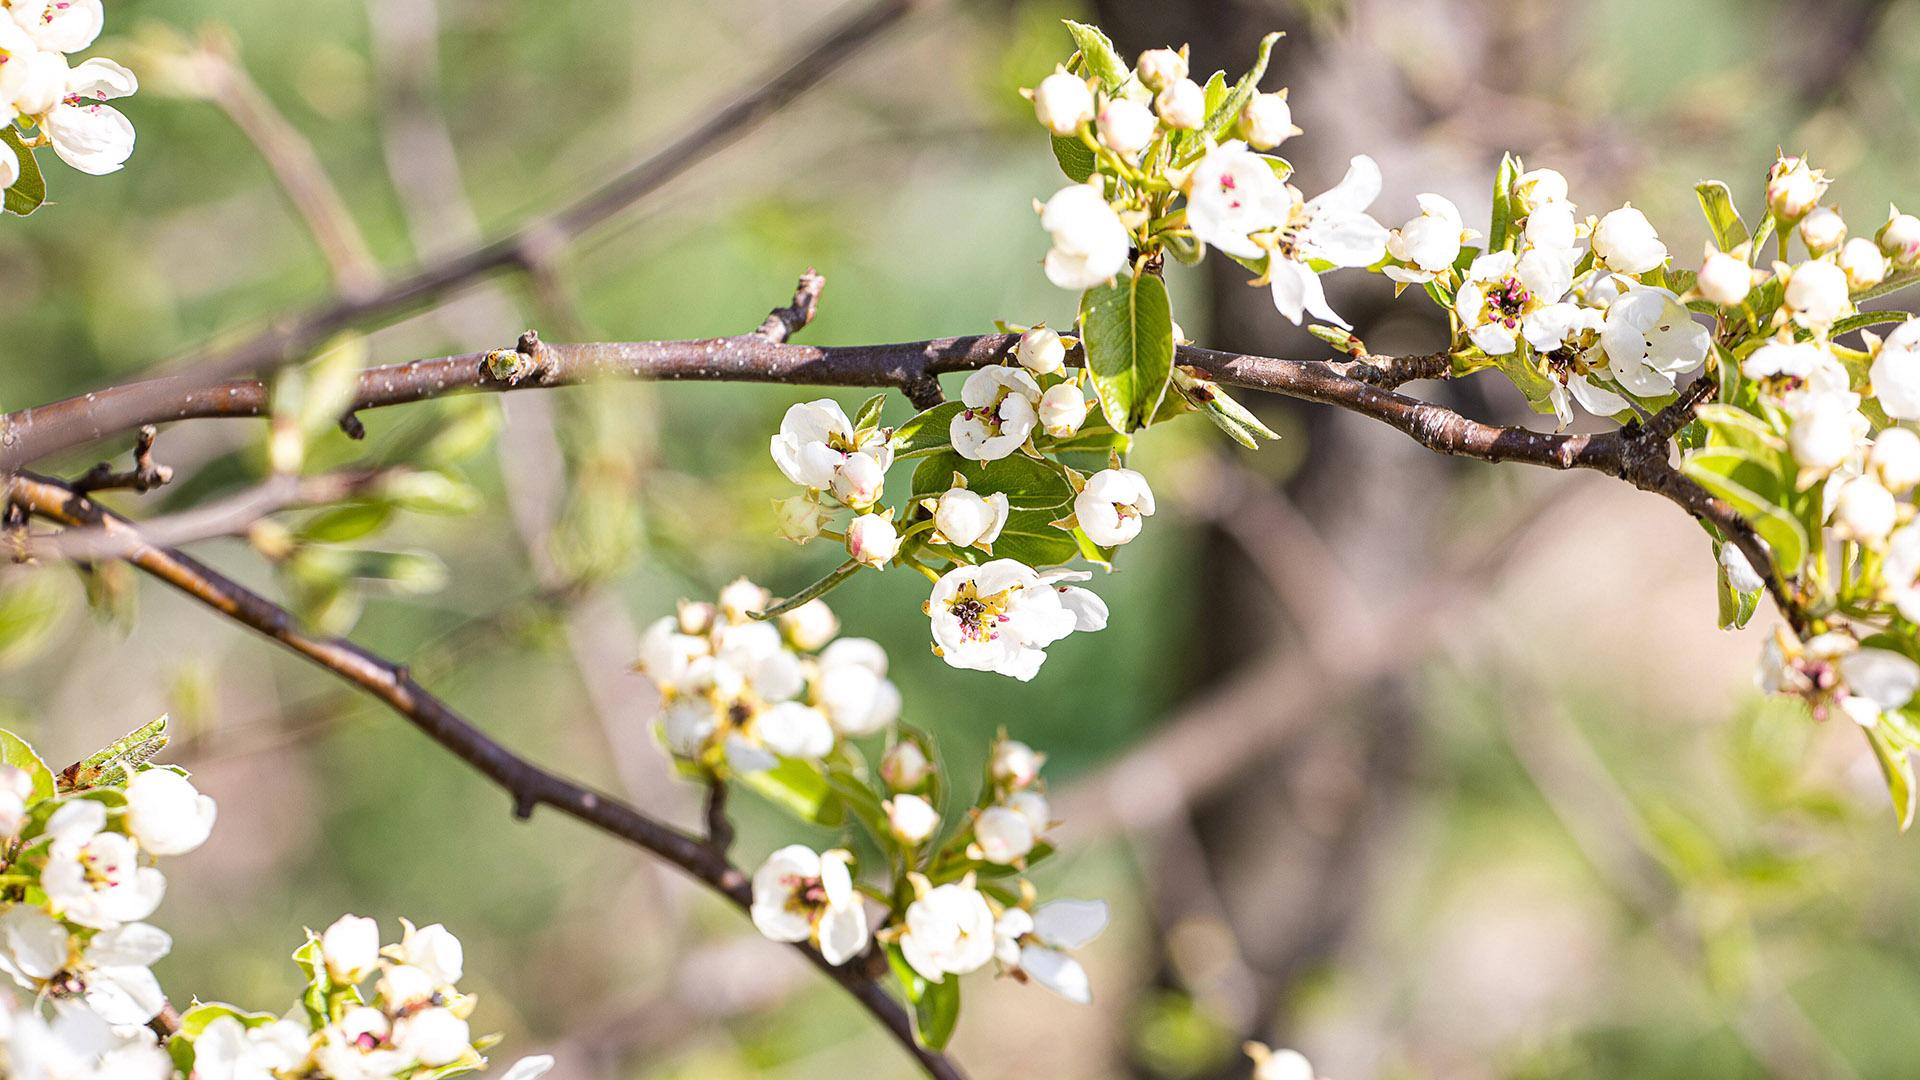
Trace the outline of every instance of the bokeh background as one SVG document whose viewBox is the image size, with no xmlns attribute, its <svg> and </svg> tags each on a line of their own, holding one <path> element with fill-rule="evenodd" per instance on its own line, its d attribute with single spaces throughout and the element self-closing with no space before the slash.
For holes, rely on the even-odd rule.
<svg viewBox="0 0 1920 1080">
<path fill-rule="evenodd" d="M 1266 400 L 1251 402 L 1285 437 L 1254 454 L 1193 419 L 1151 433 L 1139 454 L 1163 507 L 1100 590 L 1115 614 L 1109 631 L 1065 640 L 1031 686 L 947 668 L 928 655 L 920 578 L 869 574 L 831 598 L 847 629 L 888 645 L 910 721 L 938 732 L 963 775 L 999 726 L 1047 751 L 1064 853 L 1038 872 L 1047 893 L 1109 898 L 1116 923 L 1087 954 L 1099 1004 L 1088 1010 L 986 974 L 969 979 L 957 1054 L 980 1078 L 1240 1078 L 1247 1036 L 1302 1048 L 1328 1077 L 1898 1077 L 1920 1070 L 1920 847 L 1899 836 L 1859 732 L 1757 699 L 1749 674 L 1767 626 L 1717 631 L 1709 540 L 1673 506 L 1605 479 L 1442 460 L 1358 418 Z M 1873 0 L 1199 0 L 949 1 L 908 19 L 821 89 L 568 252 L 539 283 L 504 277 L 373 335 L 378 361 L 507 344 L 529 324 L 552 338 L 653 339 L 737 333 L 756 324 L 809 265 L 829 281 L 812 342 L 911 340 L 1072 315 L 1072 298 L 1045 283 L 1030 202 L 1062 183 L 1018 90 L 1070 51 L 1060 17 L 1101 20 L 1125 52 L 1190 41 L 1197 73 L 1244 69 L 1262 32 L 1285 28 L 1267 88 L 1288 85 L 1305 136 L 1285 147 L 1309 195 L 1336 181 L 1350 154 L 1373 153 L 1388 178 L 1375 215 L 1396 225 L 1430 189 L 1482 221 L 1501 151 L 1565 171 L 1584 213 L 1641 205 L 1684 263 L 1705 239 L 1691 184 L 1721 176 L 1751 208 L 1776 148 L 1804 149 L 1839 178 L 1833 200 L 1863 228 L 1911 190 L 1920 119 L 1920 3 Z M 179 759 L 222 806 L 214 841 L 177 865 L 161 918 L 178 943 L 160 971 L 169 990 L 278 1010 L 293 999 L 297 929 L 353 912 L 445 922 L 466 939 L 481 1028 L 505 1031 L 510 1051 L 552 1050 L 565 1078 L 910 1077 L 911 1066 L 841 994 L 712 899 L 618 843 L 549 813 L 515 824 L 503 796 L 387 713 L 158 586 L 108 579 L 113 617 L 90 617 L 70 571 L 4 570 L 0 614 L 20 630 L 0 658 L 0 715 L 62 764 L 166 710 L 177 718 Z M 831 0 L 517 2 L 513 0 L 112 0 L 103 52 L 133 63 L 147 85 L 127 106 L 141 143 L 127 171 L 95 180 L 50 165 L 55 206 L 0 228 L 0 409 L 81 392 L 327 296 L 329 269 L 236 118 L 264 121 L 207 93 L 230 53 L 333 178 L 374 259 L 396 269 L 557 204 L 718 106 L 846 4 Z M 423 596 L 370 589 L 354 638 L 413 664 L 421 679 L 512 746 L 688 824 L 697 808 L 648 736 L 653 696 L 629 665 L 636 626 L 743 573 L 785 593 L 834 564 L 833 552 L 772 540 L 771 498 L 789 493 L 764 448 L 793 392 L 739 385 L 607 386 L 366 415 L 373 454 L 431 423 L 503 410 L 502 436 L 464 464 L 488 505 L 470 519 L 404 518 L 368 546 L 438 553 L 446 586 Z M 1287 356 L 1325 356 L 1222 260 L 1175 274 L 1176 318 L 1200 344 Z M 124 507 L 159 512 L 243 483 L 261 464 L 258 424 L 208 421 L 162 436 L 182 483 Z M 1379 278 L 1346 275 L 1334 300 L 1379 350 L 1431 350 L 1442 324 Z M 1413 388 L 1487 419 L 1539 424 L 1492 375 Z M 740 859 L 815 835 L 742 796 Z M 202 554 L 248 582 L 275 583 L 244 543 L 212 542 Z"/>
</svg>

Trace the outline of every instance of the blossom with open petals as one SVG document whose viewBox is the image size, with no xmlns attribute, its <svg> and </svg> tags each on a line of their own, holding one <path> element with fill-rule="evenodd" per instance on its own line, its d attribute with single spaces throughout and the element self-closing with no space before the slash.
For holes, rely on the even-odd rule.
<svg viewBox="0 0 1920 1080">
<path fill-rule="evenodd" d="M 840 849 L 817 853 L 803 845 L 792 845 L 775 851 L 753 875 L 750 913 L 755 926 L 769 939 L 784 942 L 813 941 L 829 964 L 840 965 L 865 950 L 870 937 L 866 910 L 854 886 L 849 868 L 852 855 Z"/>
<path fill-rule="evenodd" d="M 995 947 L 994 918 L 985 898 L 969 880 L 935 886 L 909 905 L 898 944 L 909 966 L 930 982 L 942 982 L 947 974 L 964 974 L 977 970 L 993 959 Z"/>
<path fill-rule="evenodd" d="M 1608 306 L 1601 338 L 1610 377 L 1629 392 L 1640 397 L 1654 397 L 1674 391 L 1676 376 L 1702 364 L 1712 340 L 1708 329 L 1693 321 L 1690 311 L 1668 290 L 1635 286 Z"/>
<path fill-rule="evenodd" d="M 972 460 L 991 461 L 1010 456 L 1026 442 L 1038 422 L 1037 407 L 1041 398 L 1040 387 L 1029 373 L 1016 367 L 989 366 L 972 373 L 962 386 L 961 398 L 965 408 L 950 420 L 949 435 L 955 452 Z"/>
<path fill-rule="evenodd" d="M 981 564 L 956 566 L 936 582 L 927 605 L 938 654 L 952 666 L 965 669 L 993 671 L 1026 681 L 1033 678 L 1046 658 L 1045 647 L 1078 630 L 1096 630 L 1105 626 L 1106 608 L 1089 591 L 1056 583 L 1085 578 L 1086 574 L 1056 570 L 1043 575 L 1016 560 L 998 559 Z"/>
<path fill-rule="evenodd" d="M 1080 527 L 1093 542 L 1105 548 L 1127 543 L 1140 533 L 1145 516 L 1151 516 L 1155 510 L 1153 494 L 1145 477 L 1135 470 L 1109 468 L 1090 476 L 1074 501 L 1075 515 Z"/>
<path fill-rule="evenodd" d="M 1085 970 L 1067 951 L 1084 947 L 1104 930 L 1108 921 L 1108 907 L 1103 901 L 1057 900 L 1044 904 L 1031 913 L 1022 908 L 1010 908 L 1001 915 L 995 926 L 996 957 L 1004 969 L 1039 984 L 1069 1000 L 1085 1005 L 1091 1002 L 1091 985 Z"/>
<path fill-rule="evenodd" d="M 45 831 L 52 839 L 40 883 L 54 912 L 79 925 L 105 930 L 146 918 L 157 908 L 166 888 L 161 871 L 140 864 L 137 843 L 125 834 L 106 831 L 106 807 L 93 799 L 78 799 L 61 806 L 50 818 Z"/>
</svg>

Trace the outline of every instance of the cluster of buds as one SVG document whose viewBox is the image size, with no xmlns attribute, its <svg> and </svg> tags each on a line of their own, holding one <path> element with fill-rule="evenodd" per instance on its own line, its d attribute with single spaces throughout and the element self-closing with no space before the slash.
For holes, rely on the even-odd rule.
<svg viewBox="0 0 1920 1080">
<path fill-rule="evenodd" d="M 897 721 L 901 705 L 899 690 L 888 680 L 886 651 L 868 638 L 838 638 L 839 622 L 825 603 L 817 598 L 769 620 L 756 617 L 772 603 L 767 590 L 741 578 L 721 591 L 717 603 L 683 602 L 677 615 L 659 618 L 643 632 L 637 668 L 654 681 L 664 706 L 658 728 L 661 742 L 675 758 L 714 774 L 759 772 L 775 767 L 782 758 L 818 763 L 831 755 L 842 740 L 880 733 Z"/>
</svg>

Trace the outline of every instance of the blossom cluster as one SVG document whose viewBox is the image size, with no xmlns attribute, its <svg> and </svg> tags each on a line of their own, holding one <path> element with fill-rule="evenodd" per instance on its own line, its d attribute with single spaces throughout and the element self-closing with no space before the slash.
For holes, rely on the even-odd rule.
<svg viewBox="0 0 1920 1080">
<path fill-rule="evenodd" d="M 401 943 L 382 949 L 372 920 L 343 919 L 296 954 L 309 973 L 304 1003 L 282 1019 L 217 1003 L 194 1003 L 175 1019 L 151 966 L 171 951 L 171 936 L 147 921 L 162 901 L 167 882 L 156 860 L 194 851 L 208 839 L 217 815 L 213 799 L 197 791 L 183 770 L 149 761 L 167 741 L 163 717 L 55 776 L 23 739 L 0 730 L 0 827 L 7 859 L 0 869 L 0 968 L 25 995 L 0 990 L 0 1074 L 20 1080 L 265 1080 L 292 1076 L 356 1080 L 453 1075 L 482 1067 L 488 1039 L 472 1040 L 466 1022 L 474 1001 L 454 989 L 463 965 L 461 944 L 441 926 L 405 927 Z M 552 1064 L 549 1058 L 529 1058 L 506 1074 L 511 1080 L 532 1080 Z M 370 1005 L 354 985 L 377 973 L 380 979 Z"/>
<path fill-rule="evenodd" d="M 72 64 L 71 55 L 88 50 L 104 27 L 102 0 L 8 0 L 0 6 L 0 126 L 9 125 L 0 139 L 0 187 L 11 188 L 32 168 L 31 149 L 48 145 L 65 163 L 82 172 L 99 175 L 117 171 L 131 155 L 136 137 L 131 122 L 107 101 L 131 95 L 138 89 L 137 79 L 126 67 L 100 56 Z"/>
</svg>

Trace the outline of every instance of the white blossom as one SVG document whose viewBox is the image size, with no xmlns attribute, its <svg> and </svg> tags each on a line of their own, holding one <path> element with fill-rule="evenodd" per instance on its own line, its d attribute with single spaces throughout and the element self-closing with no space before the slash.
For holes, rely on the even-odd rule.
<svg viewBox="0 0 1920 1080">
<path fill-rule="evenodd" d="M 1890 269 L 1888 259 L 1874 242 L 1864 237 L 1854 237 L 1847 240 L 1836 257 L 1836 263 L 1846 275 L 1850 288 L 1855 291 L 1871 289 L 1884 281 Z"/>
<path fill-rule="evenodd" d="M 1143 51 L 1137 59 L 1136 73 L 1141 83 L 1151 90 L 1162 91 L 1173 84 L 1188 78 L 1189 66 L 1187 59 L 1179 52 L 1170 48 L 1158 48 Z"/>
<path fill-rule="evenodd" d="M 1264 150 L 1276 147 L 1294 135 L 1301 134 L 1301 129 L 1293 124 L 1291 109 L 1284 90 L 1276 93 L 1257 93 L 1248 100 L 1240 115 L 1240 130 L 1247 143 L 1257 149 Z"/>
<path fill-rule="evenodd" d="M 55 1007 L 51 1022 L 31 1008 L 3 1015 L 8 1073 L 15 1080 L 169 1080 L 175 1073 L 167 1052 L 158 1045 L 152 1032 L 138 1025 L 115 1027 L 87 1009 Z"/>
<path fill-rule="evenodd" d="M 1817 207 L 1799 221 L 1798 231 L 1802 241 L 1813 255 L 1821 256 L 1839 247 L 1847 236 L 1847 227 L 1841 215 L 1829 207 Z"/>
<path fill-rule="evenodd" d="M 1127 227 L 1107 202 L 1096 176 L 1091 184 L 1074 184 L 1062 189 L 1039 208 L 1041 227 L 1049 233 L 1053 243 L 1044 260 L 1044 270 L 1049 280 L 1058 287 L 1078 291 L 1092 288 L 1113 279 L 1127 264 L 1131 240 Z"/>
<path fill-rule="evenodd" d="M 1093 120 L 1095 101 L 1088 82 L 1060 68 L 1040 82 L 1031 95 L 1037 119 L 1054 134 L 1062 137 L 1074 135 L 1083 124 Z"/>
<path fill-rule="evenodd" d="M 1873 395 L 1888 416 L 1897 420 L 1920 420 L 1920 319 L 1910 319 L 1896 327 L 1883 341 L 1871 346 L 1874 356 L 1869 372 Z"/>
<path fill-rule="evenodd" d="M 1766 192 L 1768 204 L 1778 220 L 1788 224 L 1794 223 L 1813 210 L 1827 189 L 1829 182 L 1821 171 L 1811 169 L 1803 159 L 1796 157 L 1782 157 L 1770 170 Z"/>
<path fill-rule="evenodd" d="M 1379 194 L 1382 181 L 1377 164 L 1365 155 L 1352 158 L 1348 172 L 1336 187 L 1302 204 L 1292 192 L 1292 214 L 1282 231 L 1268 268 L 1271 292 L 1277 310 L 1297 326 L 1307 314 L 1345 328 L 1352 326 L 1329 308 L 1317 273 L 1307 263 L 1312 260 L 1323 260 L 1337 267 L 1366 267 L 1378 261 L 1386 254 L 1387 230 L 1364 212 Z"/>
<path fill-rule="evenodd" d="M 102 102 L 131 95 L 137 90 L 137 81 L 132 72 L 111 60 L 93 57 L 71 70 L 63 97 L 47 116 L 46 130 L 59 157 L 70 166 L 82 172 L 101 176 L 119 170 L 134 150 L 135 132 L 132 124 L 122 113 Z"/>
<path fill-rule="evenodd" d="M 1652 270 L 1664 264 L 1668 257 L 1668 251 L 1643 213 L 1629 205 L 1613 211 L 1602 217 L 1594 229 L 1591 240 L 1594 255 L 1610 269 L 1623 274 L 1637 274 Z"/>
<path fill-rule="evenodd" d="M 1847 274 L 1833 262 L 1824 260 L 1810 260 L 1789 269 L 1780 266 L 1780 274 L 1785 282 L 1785 307 L 1796 324 L 1823 330 L 1852 310 Z"/>
<path fill-rule="evenodd" d="M 1128 160 L 1136 158 L 1152 140 L 1159 123 L 1147 105 L 1127 98 L 1111 98 L 1099 109 L 1096 121 L 1100 142 Z"/>
<path fill-rule="evenodd" d="M 1920 484 L 1920 436 L 1909 429 L 1895 426 L 1885 429 L 1875 437 L 1869 456 L 1868 467 L 1888 489 L 1897 494 L 1904 494 Z"/>
<path fill-rule="evenodd" d="M 440 988 L 433 976 L 421 968 L 408 964 L 388 964 L 376 982 L 376 991 L 389 1012 L 399 1012 L 431 1001 Z"/>
<path fill-rule="evenodd" d="M 824 712 L 815 706 L 789 701 L 772 705 L 758 713 L 754 720 L 754 729 L 763 748 L 781 756 L 817 762 L 831 752 L 836 741 L 834 728 Z"/>
<path fill-rule="evenodd" d="M 854 438 L 854 427 L 837 401 L 824 398 L 790 406 L 784 415 L 779 433 L 771 439 L 771 454 L 776 464 L 789 480 L 813 490 L 830 489 L 835 474 Z"/>
<path fill-rule="evenodd" d="M 1080 527 L 1095 544 L 1106 547 L 1124 544 L 1135 538 L 1141 530 L 1144 518 L 1155 513 L 1154 498 L 1146 478 L 1136 470 L 1108 468 L 1089 477 L 1074 501 L 1074 511 Z"/>
<path fill-rule="evenodd" d="M 106 808 L 98 801 L 81 798 L 63 804 L 49 819 L 45 831 L 52 839 L 40 881 L 54 912 L 77 924 L 102 930 L 146 918 L 158 906 L 166 887 L 159 869 L 140 865 L 135 840 L 121 833 L 105 832 Z"/>
<path fill-rule="evenodd" d="M 1565 204 L 1569 197 L 1569 186 L 1563 174 L 1551 168 L 1538 168 L 1523 173 L 1515 182 L 1513 193 L 1524 213 L 1531 215 L 1543 207 L 1552 204 Z"/>
<path fill-rule="evenodd" d="M 984 497 L 963 487 L 953 487 L 936 499 L 933 513 L 937 538 L 956 547 L 990 546 L 998 537 L 1007 520 L 1010 510 L 1008 498 L 1004 493 L 994 493 Z"/>
<path fill-rule="evenodd" d="M 1523 237 L 1528 245 L 1540 249 L 1569 252 L 1574 248 L 1578 237 L 1574 205 L 1563 200 L 1540 204 L 1527 214 L 1523 230 Z"/>
<path fill-rule="evenodd" d="M 273 1080 L 283 1074 L 293 1074 L 309 1056 L 310 1032 L 302 1025 L 285 1019 L 250 1028 L 233 1016 L 220 1016 L 208 1022 L 192 1043 L 194 1052 L 194 1076 L 200 1080 Z"/>
<path fill-rule="evenodd" d="M 947 974 L 967 974 L 984 966 L 994 956 L 994 917 L 985 899 L 969 880 L 933 887 L 909 905 L 898 944 L 905 959 L 916 972 L 931 982 L 942 982 Z"/>
<path fill-rule="evenodd" d="M 1046 755 L 1033 750 L 1028 744 L 1015 740 L 1001 740 L 995 745 L 990 764 L 990 772 L 995 781 L 1007 785 L 1016 790 L 1028 787 L 1037 780 Z"/>
<path fill-rule="evenodd" d="M 981 856 L 985 861 L 1000 865 L 1011 865 L 1024 858 L 1034 847 L 1036 836 L 1027 817 L 1012 807 L 995 805 L 985 808 L 974 823 L 974 836 Z"/>
<path fill-rule="evenodd" d="M 11 7 L 11 15 L 41 49 L 68 54 L 84 51 L 94 42 L 103 28 L 104 14 L 101 0 L 17 0 Z"/>
<path fill-rule="evenodd" d="M 40 50 L 17 58 L 16 62 L 20 64 L 20 77 L 16 88 L 12 93 L 11 102 L 18 112 L 30 116 L 47 116 L 66 99 L 72 74 L 67 58 L 63 54 L 48 50 Z"/>
<path fill-rule="evenodd" d="M 982 564 L 956 566 L 936 581 L 927 605 L 937 651 L 952 667 L 992 671 L 1026 681 L 1033 678 L 1046 658 L 1045 647 L 1078 630 L 1097 630 L 1105 625 L 1105 606 L 1085 590 L 1057 584 L 1069 580 L 1084 580 L 1089 574 L 1057 570 L 1042 575 L 1015 560 L 997 559 Z"/>
<path fill-rule="evenodd" d="M 1449 200 L 1437 194 L 1425 193 L 1416 197 L 1422 213 L 1389 234 L 1387 252 L 1405 265 L 1384 267 L 1386 275 L 1397 282 L 1418 283 L 1429 281 L 1451 268 L 1460 253 L 1463 240 L 1471 234 L 1465 229 L 1457 207 Z"/>
<path fill-rule="evenodd" d="M 1283 226 L 1290 217 L 1297 194 L 1276 175 L 1265 159 L 1251 152 L 1244 142 L 1233 140 L 1214 148 L 1196 165 L 1188 183 L 1188 225 L 1197 239 L 1230 255 L 1253 260 L 1266 252 L 1252 235 Z"/>
<path fill-rule="evenodd" d="M 811 494 L 792 496 L 774 501 L 777 535 L 784 539 L 797 544 L 804 544 L 818 538 L 831 517 L 829 511 Z"/>
<path fill-rule="evenodd" d="M 1843 711 L 1864 726 L 1872 727 L 1882 714 L 1900 709 L 1909 704 L 1920 685 L 1920 665 L 1900 653 L 1878 648 L 1858 648 L 1837 657 L 1836 666 L 1846 688 L 1846 695 L 1840 702 Z"/>
<path fill-rule="evenodd" d="M 1168 83 L 1155 97 L 1155 107 L 1162 122 L 1170 129 L 1199 130 L 1206 121 L 1205 92 L 1201 86 L 1190 78 L 1181 78 Z"/>
<path fill-rule="evenodd" d="M 11 188 L 21 177 L 21 163 L 17 152 L 8 144 L 0 143 L 0 189 Z M 0 116 L 4 116 L 9 108 L 0 102 Z M 7 122 L 0 119 L 0 123 Z"/>
<path fill-rule="evenodd" d="M 1834 533 L 1842 539 L 1849 539 L 1877 547 L 1893 529 L 1897 512 L 1897 504 L 1891 492 L 1873 477 L 1863 475 L 1847 479 L 1840 487 L 1835 500 L 1833 515 Z"/>
<path fill-rule="evenodd" d="M 397 1048 L 405 1055 L 429 1067 L 447 1066 L 473 1053 L 468 1023 L 446 1007 L 432 1006 L 403 1016 L 395 1022 L 392 1037 Z"/>
<path fill-rule="evenodd" d="M 1691 313 L 1667 290 L 1636 286 L 1608 307 L 1601 341 L 1611 377 L 1629 392 L 1640 397 L 1654 397 L 1674 391 L 1675 377 L 1702 364 L 1712 339 L 1707 329 L 1692 320 Z"/>
<path fill-rule="evenodd" d="M 378 925 L 374 919 L 347 914 L 334 921 L 321 935 L 321 953 L 331 978 L 338 984 L 359 984 L 378 965 L 381 945 Z"/>
<path fill-rule="evenodd" d="M 928 840 L 938 828 L 940 815 L 927 800 L 917 795 L 902 793 L 884 801 L 882 805 L 887 815 L 890 829 L 896 839 L 910 846 L 916 846 Z"/>
<path fill-rule="evenodd" d="M 1729 542 L 1721 544 L 1720 562 L 1729 584 L 1736 592 L 1749 593 L 1764 587 L 1765 582 L 1758 574 L 1745 554 L 1737 544 Z"/>
<path fill-rule="evenodd" d="M 458 982 L 464 973 L 464 949 L 459 939 L 442 924 L 437 923 L 416 929 L 407 920 L 402 920 L 404 933 L 398 950 L 406 963 L 422 970 L 442 986 L 449 986 Z"/>
<path fill-rule="evenodd" d="M 1008 457 L 1027 441 L 1038 421 L 1037 406 L 1041 398 L 1040 387 L 1026 371 L 1006 366 L 989 366 L 972 373 L 962 386 L 961 398 L 965 408 L 950 421 L 949 435 L 955 451 L 970 460 L 990 461 Z"/>
<path fill-rule="evenodd" d="M 918 743 L 911 740 L 903 740 L 888 748 L 882 758 L 880 773 L 888 788 L 894 791 L 908 791 L 918 788 L 931 774 L 932 768 L 925 752 Z"/>
<path fill-rule="evenodd" d="M 197 791 L 190 781 L 169 769 L 151 768 L 137 773 L 126 785 L 128 829 L 144 849 L 157 856 L 180 855 L 194 850 L 203 844 L 210 834 L 216 818 L 216 807 L 213 799 Z"/>
<path fill-rule="evenodd" d="M 900 692 L 887 678 L 888 664 L 885 652 L 877 643 L 865 638 L 841 638 L 830 645 L 818 656 L 813 698 L 827 717 L 833 729 L 848 737 L 861 737 L 884 730 L 898 719 L 902 704 Z"/>
<path fill-rule="evenodd" d="M 1511 354 L 1518 348 L 1524 319 L 1558 302 L 1571 286 L 1571 275 L 1564 255 L 1542 249 L 1531 249 L 1520 255 L 1505 251 L 1476 256 L 1455 296 L 1454 309 L 1474 344 L 1490 357 Z M 1536 326 L 1536 333 L 1544 334 L 1550 322 Z"/>
<path fill-rule="evenodd" d="M 1037 419 L 1042 429 L 1048 436 L 1058 439 L 1070 438 L 1077 433 L 1089 415 L 1088 402 L 1078 385 L 1069 382 L 1055 385 L 1044 392 L 1037 408 Z"/>
<path fill-rule="evenodd" d="M 841 965 L 865 949 L 870 938 L 866 912 L 850 874 L 851 854 L 838 849 L 819 854 L 802 845 L 792 845 L 775 851 L 753 875 L 750 915 L 757 928 L 769 939 L 784 942 L 813 941 L 829 964 Z"/>
<path fill-rule="evenodd" d="M 1798 464 L 1816 474 L 1823 474 L 1836 468 L 1861 444 L 1870 430 L 1870 423 L 1859 411 L 1859 396 L 1846 392 L 1801 391 L 1790 395 L 1782 403 L 1790 419 L 1788 435 L 1789 448 Z"/>
<path fill-rule="evenodd" d="M 1897 266 L 1910 269 L 1920 264 L 1920 217 L 1898 212 L 1897 208 L 1890 208 L 1889 220 L 1876 234 L 1876 239 L 1883 253 Z"/>
<path fill-rule="evenodd" d="M 1021 908 L 1010 908 L 996 921 L 996 956 L 1007 970 L 1015 972 L 1078 1004 L 1091 1003 L 1091 985 L 1083 966 L 1066 952 L 1087 945 L 1105 929 L 1108 921 L 1107 905 L 1103 901 L 1053 900 L 1030 913 Z"/>
<path fill-rule="evenodd" d="M 826 646 L 839 633 L 840 621 L 823 599 L 815 598 L 779 616 L 778 623 L 788 642 L 795 648 L 807 651 L 816 651 Z"/>
<path fill-rule="evenodd" d="M 883 491 L 886 472 L 891 463 L 892 452 L 884 447 L 876 447 L 870 451 L 859 451 L 847 454 L 836 468 L 829 489 L 834 497 L 847 506 L 859 510 L 867 508 L 879 499 Z"/>
<path fill-rule="evenodd" d="M 846 531 L 846 544 L 850 557 L 856 562 L 875 568 L 884 568 L 898 553 L 901 541 L 897 529 L 886 516 L 867 512 L 850 521 Z"/>
<path fill-rule="evenodd" d="M 1709 245 L 1698 274 L 1696 286 L 1703 297 L 1717 304 L 1728 306 L 1741 304 L 1751 292 L 1753 284 L 1753 270 L 1746 260 L 1733 254 L 1716 250 Z"/>
<path fill-rule="evenodd" d="M 1316 1080 L 1317 1075 L 1308 1059 L 1297 1051 L 1289 1049 L 1274 1051 L 1259 1043 L 1248 1043 L 1245 1049 L 1256 1065 L 1251 1080 Z"/>
<path fill-rule="evenodd" d="M 0 765 L 0 840 L 17 836 L 24 825 L 27 814 L 27 804 L 33 795 L 33 777 L 22 769 L 9 765 Z"/>
<path fill-rule="evenodd" d="M 1016 352 L 1016 358 L 1020 365 L 1037 375 L 1054 374 L 1064 369 L 1067 350 L 1061 337 L 1056 331 L 1044 326 L 1036 326 L 1022 333 Z"/>
</svg>

